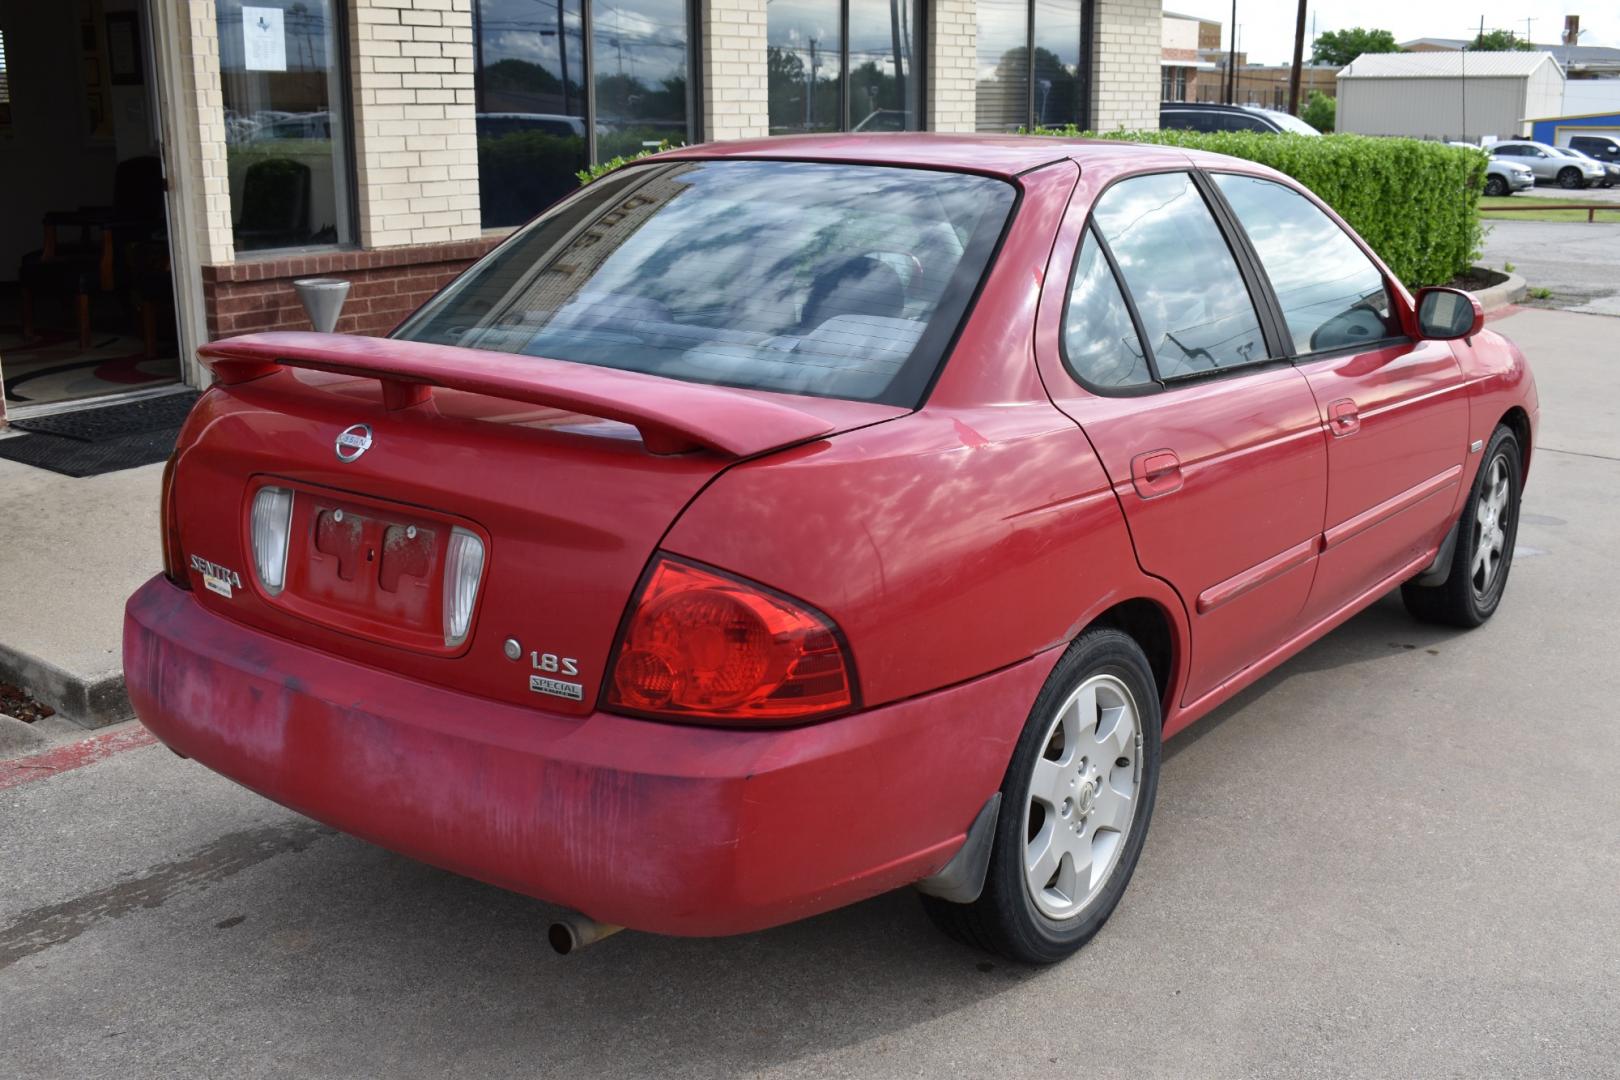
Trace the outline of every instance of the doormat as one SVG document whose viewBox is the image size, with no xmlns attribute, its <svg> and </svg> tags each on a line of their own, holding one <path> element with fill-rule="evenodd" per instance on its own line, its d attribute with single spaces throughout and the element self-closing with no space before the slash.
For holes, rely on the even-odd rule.
<svg viewBox="0 0 1620 1080">
<path fill-rule="evenodd" d="M 88 442 L 99 442 L 114 438 L 180 426 L 201 394 L 193 391 L 149 398 L 114 405 L 83 409 L 14 421 L 12 426 L 21 430 L 70 438 Z"/>
<path fill-rule="evenodd" d="M 14 422 L 12 426 L 27 433 L 0 440 L 0 458 L 74 477 L 88 477 L 156 463 L 164 460 L 172 451 L 187 412 L 200 395 L 192 392 Z"/>
</svg>

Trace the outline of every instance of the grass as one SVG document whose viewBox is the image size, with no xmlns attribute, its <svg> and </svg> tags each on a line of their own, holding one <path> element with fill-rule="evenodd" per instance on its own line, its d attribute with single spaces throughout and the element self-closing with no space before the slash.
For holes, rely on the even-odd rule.
<svg viewBox="0 0 1620 1080">
<path fill-rule="evenodd" d="M 1587 212 L 1583 210 L 1562 210 L 1552 209 L 1503 213 L 1493 213 L 1498 207 L 1524 207 L 1532 204 L 1532 197 L 1520 196 L 1499 197 L 1482 197 L 1479 204 L 1482 218 L 1490 220 L 1573 221 L 1585 222 Z M 1598 210 L 1594 220 L 1601 222 L 1620 222 L 1620 204 L 1614 209 Z M 1582 198 L 1582 192 L 1569 192 L 1569 198 L 1558 202 L 1580 203 L 1594 201 Z"/>
</svg>

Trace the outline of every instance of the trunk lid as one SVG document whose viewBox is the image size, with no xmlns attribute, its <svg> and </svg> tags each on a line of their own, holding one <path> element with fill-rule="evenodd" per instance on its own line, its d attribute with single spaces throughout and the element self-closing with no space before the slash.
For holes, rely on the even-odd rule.
<svg viewBox="0 0 1620 1080">
<path fill-rule="evenodd" d="M 905 414 L 894 406 L 704 386 L 635 373 L 436 345 L 317 335 L 274 334 L 214 343 L 201 351 L 220 381 L 199 403 L 182 436 L 175 466 L 174 514 L 188 575 L 201 603 L 227 617 L 300 644 L 465 692 L 579 715 L 593 709 L 617 628 L 649 558 L 672 523 L 709 480 L 738 460 Z M 455 533 L 481 541 L 485 555 L 469 629 L 462 641 L 446 641 L 444 580 Z M 292 492 L 284 581 L 274 589 L 255 570 L 253 500 L 267 486 Z"/>
</svg>

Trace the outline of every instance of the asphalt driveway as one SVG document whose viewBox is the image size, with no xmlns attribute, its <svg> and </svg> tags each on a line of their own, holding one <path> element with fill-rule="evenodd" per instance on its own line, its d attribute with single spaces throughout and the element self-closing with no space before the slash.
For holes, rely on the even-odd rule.
<svg viewBox="0 0 1620 1080">
<path fill-rule="evenodd" d="M 1170 744 L 1148 847 L 1124 905 L 1096 940 L 1071 962 L 1038 972 L 1007 965 L 937 936 L 904 891 L 790 927 L 718 942 L 624 934 L 565 959 L 545 945 L 546 906 L 411 862 L 309 823 L 153 745 L 0 792 L 0 1072 L 21 1077 L 649 1077 L 772 1076 L 1606 1077 L 1620 1075 L 1620 674 L 1620 588 L 1612 565 L 1620 518 L 1620 373 L 1611 344 L 1620 322 L 1599 316 L 1527 310 L 1494 324 L 1517 339 L 1536 365 L 1545 410 L 1508 597 L 1494 622 L 1466 635 L 1417 626 L 1390 596 Z"/>
</svg>

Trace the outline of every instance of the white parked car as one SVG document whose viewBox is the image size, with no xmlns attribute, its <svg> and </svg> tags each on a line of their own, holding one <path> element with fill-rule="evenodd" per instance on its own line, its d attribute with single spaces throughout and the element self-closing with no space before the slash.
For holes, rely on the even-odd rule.
<svg viewBox="0 0 1620 1080">
<path fill-rule="evenodd" d="M 1565 189 L 1578 189 L 1602 183 L 1607 175 L 1604 167 L 1594 160 L 1575 156 L 1566 156 L 1561 149 L 1543 143 L 1526 140 L 1502 140 L 1491 145 L 1490 150 L 1494 157 L 1504 157 L 1529 167 L 1539 182 L 1555 182 Z"/>
</svg>

